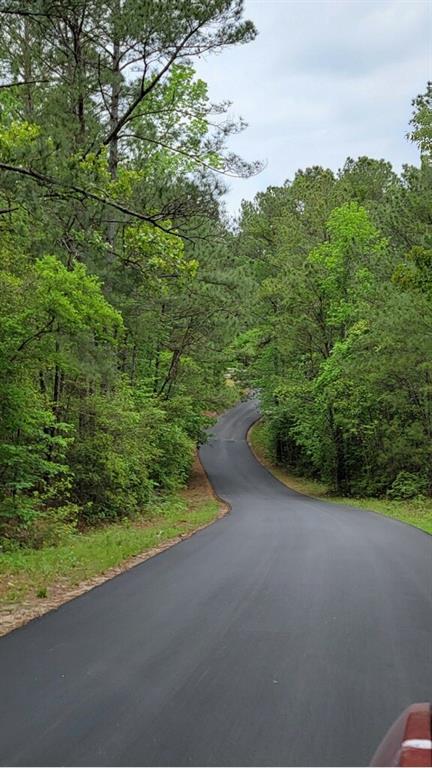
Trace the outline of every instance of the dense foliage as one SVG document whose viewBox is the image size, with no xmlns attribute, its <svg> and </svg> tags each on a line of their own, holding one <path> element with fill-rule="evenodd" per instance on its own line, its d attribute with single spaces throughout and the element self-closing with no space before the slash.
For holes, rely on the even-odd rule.
<svg viewBox="0 0 432 768">
<path fill-rule="evenodd" d="M 414 103 L 411 139 L 420 146 L 420 167 L 405 167 L 398 177 L 388 163 L 363 157 L 355 161 L 348 159 L 339 174 L 316 166 L 300 172 L 281 188 L 271 188 L 243 206 L 237 249 L 248 259 L 256 298 L 249 328 L 235 340 L 234 353 L 242 373 L 260 390 L 269 441 L 275 459 L 293 470 L 323 480 L 340 493 L 351 495 L 388 495 L 398 499 L 432 492 L 432 85 Z"/>
<path fill-rule="evenodd" d="M 155 491 L 174 488 L 186 480 L 195 446 L 208 422 L 203 413 L 223 403 L 227 343 L 235 329 L 238 277 L 220 207 L 223 174 L 248 175 L 256 169 L 225 149 L 226 137 L 244 127 L 226 118 L 227 104 L 211 104 L 205 83 L 194 75 L 193 60 L 199 55 L 251 40 L 256 35 L 252 23 L 242 20 L 242 0 L 151 1 L 136 0 L 0 0 L 0 422 L 0 538 L 38 545 L 53 542 L 72 526 L 131 515 L 142 509 Z"/>
<path fill-rule="evenodd" d="M 74 527 L 131 516 L 145 507 L 156 492 L 174 489 L 186 481 L 196 445 L 203 439 L 208 413 L 227 404 L 226 371 L 235 366 L 243 382 L 259 388 L 270 441 L 277 460 L 299 471 L 324 479 L 342 493 L 411 496 L 432 492 L 432 177 L 431 88 L 415 99 L 411 138 L 420 148 L 420 167 L 405 167 L 399 177 L 384 160 L 348 159 L 339 174 L 316 166 L 300 172 L 281 188 L 272 187 L 244 205 L 238 231 L 229 229 L 221 203 L 225 175 L 248 176 L 259 168 L 228 151 L 226 139 L 244 126 L 227 118 L 228 103 L 212 104 L 193 66 L 195 57 L 254 39 L 253 23 L 242 20 L 242 0 L 31 0 L 0 0 L 0 538 L 4 545 L 54 543 Z"/>
</svg>

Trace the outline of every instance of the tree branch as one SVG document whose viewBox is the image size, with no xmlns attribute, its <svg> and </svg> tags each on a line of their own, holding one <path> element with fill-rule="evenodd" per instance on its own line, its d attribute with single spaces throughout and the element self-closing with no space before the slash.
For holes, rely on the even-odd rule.
<svg viewBox="0 0 432 768">
<path fill-rule="evenodd" d="M 14 354 L 9 360 L 9 362 L 13 362 L 19 354 L 28 344 L 44 335 L 46 333 L 50 332 L 52 326 L 55 318 L 51 317 L 43 327 L 33 334 L 24 340 L 19 346 Z"/>
<path fill-rule="evenodd" d="M 204 22 L 200 22 L 197 26 L 192 29 L 175 48 L 172 54 L 162 68 L 145 88 L 143 79 L 139 93 L 102 142 L 105 146 L 115 139 L 136 108 L 147 95 L 153 90 L 173 64 L 180 52 L 184 47 L 190 38 L 203 26 Z"/>
<path fill-rule="evenodd" d="M 52 82 L 47 79 L 36 79 L 34 80 L 26 80 L 9 83 L 0 84 L 0 90 L 10 88 L 24 86 L 34 84 L 45 83 Z"/>
<path fill-rule="evenodd" d="M 163 214 L 158 214 L 154 216 L 145 215 L 122 204 L 73 184 L 68 185 L 55 178 L 44 175 L 37 171 L 19 166 L 14 166 L 0 162 L 0 169 L 9 172 L 13 172 L 32 179 L 46 186 L 56 186 L 68 191 L 113 208 L 131 217 L 148 223 L 166 233 L 183 239 L 190 240 L 187 236 L 178 232 L 172 228 L 165 227 L 157 220 L 164 218 Z"/>
</svg>

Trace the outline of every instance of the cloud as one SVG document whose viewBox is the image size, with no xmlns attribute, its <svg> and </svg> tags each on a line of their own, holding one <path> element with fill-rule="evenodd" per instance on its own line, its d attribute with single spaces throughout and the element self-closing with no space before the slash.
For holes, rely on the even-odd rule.
<svg viewBox="0 0 432 768">
<path fill-rule="evenodd" d="M 301 1 L 249 0 L 245 3 L 245 16 L 254 20 L 260 34 L 253 43 L 227 50 L 199 62 L 198 74 L 208 82 L 211 100 L 218 101 L 228 98 L 233 102 L 232 113 L 244 117 L 249 125 L 245 132 L 230 139 L 230 148 L 246 158 L 267 160 L 266 169 L 258 176 L 248 180 L 231 180 L 227 203 L 231 212 L 235 212 L 242 198 L 249 198 L 270 184 L 282 184 L 286 178 L 292 178 L 297 168 L 318 164 L 336 169 L 342 166 L 346 156 L 356 157 L 363 154 L 389 159 L 398 170 L 403 163 L 417 163 L 417 150 L 405 139 L 411 112 L 411 99 L 425 89 L 426 82 L 432 75 L 431 31 L 432 27 L 432 4 L 427 0 L 350 0 Z"/>
</svg>

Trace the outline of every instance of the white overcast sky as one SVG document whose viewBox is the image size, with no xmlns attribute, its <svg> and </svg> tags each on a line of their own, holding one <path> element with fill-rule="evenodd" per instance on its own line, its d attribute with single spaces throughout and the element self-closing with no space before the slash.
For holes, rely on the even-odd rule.
<svg viewBox="0 0 432 768">
<path fill-rule="evenodd" d="M 405 139 L 411 112 L 411 99 L 425 90 L 427 80 L 432 78 L 432 0 L 245 0 L 245 17 L 253 20 L 259 33 L 254 42 L 229 49 L 201 60 L 197 67 L 198 73 L 208 84 L 211 101 L 227 99 L 233 102 L 231 114 L 244 117 L 249 126 L 244 132 L 230 139 L 229 147 L 246 159 L 266 161 L 266 169 L 257 176 L 246 180 L 231 180 L 226 202 L 230 213 L 236 213 L 243 198 L 248 199 L 271 184 L 280 185 L 288 178 L 292 179 L 296 170 L 317 164 L 337 170 L 348 155 L 355 158 L 362 155 L 389 160 L 398 171 L 404 163 L 418 164 L 418 150 Z"/>
</svg>

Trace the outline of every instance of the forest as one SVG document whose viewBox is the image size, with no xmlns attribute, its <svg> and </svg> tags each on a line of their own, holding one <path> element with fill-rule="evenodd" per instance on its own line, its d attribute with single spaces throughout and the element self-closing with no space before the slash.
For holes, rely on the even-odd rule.
<svg viewBox="0 0 432 768">
<path fill-rule="evenodd" d="M 255 26 L 244 18 L 242 0 L 151 1 L 135 0 L 0 0 L 0 539 L 4 548 L 50 545 L 67 533 L 134 516 L 186 483 L 194 456 L 214 415 L 233 404 L 241 391 L 258 391 L 273 460 L 304 475 L 322 479 L 341 495 L 407 498 L 432 495 L 432 86 L 413 99 L 409 137 L 419 148 L 419 163 L 397 174 L 386 160 L 348 158 L 338 172 L 315 166 L 300 171 L 281 187 L 271 187 L 243 205 L 238 220 L 231 221 L 224 208 L 224 192 L 230 177 L 260 173 L 260 163 L 231 153 L 228 139 L 246 126 L 230 117 L 228 102 L 213 104 L 204 84 L 193 66 L 200 56 L 254 40 Z"/>
<path fill-rule="evenodd" d="M 298 172 L 292 181 L 279 188 L 270 188 L 243 206 L 237 245 L 241 260 L 249 260 L 253 285 L 253 324 L 237 336 L 234 344 L 240 365 L 259 390 L 266 421 L 266 438 L 275 461 L 304 475 L 324 481 L 337 495 L 386 497 L 397 499 L 431 496 L 432 488 L 432 89 L 429 83 L 426 92 L 414 99 L 410 138 L 419 145 L 420 167 L 406 166 L 398 176 L 387 161 L 364 157 L 348 159 L 338 173 L 316 166 Z"/>
</svg>

